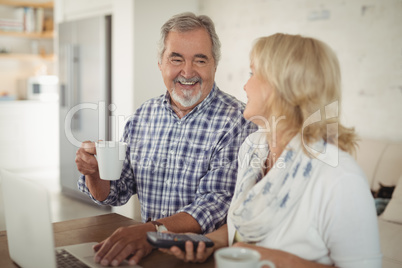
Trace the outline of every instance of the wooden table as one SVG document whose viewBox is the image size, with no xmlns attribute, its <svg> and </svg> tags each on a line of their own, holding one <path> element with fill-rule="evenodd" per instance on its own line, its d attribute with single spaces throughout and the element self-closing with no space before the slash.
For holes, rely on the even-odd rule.
<svg viewBox="0 0 402 268">
<path fill-rule="evenodd" d="M 99 242 L 103 240 L 113 233 L 118 227 L 133 225 L 142 223 L 114 213 L 109 214 L 85 218 L 54 223 L 53 225 L 56 247 L 89 242 Z M 138 264 L 145 268 L 155 268 L 159 267 L 170 268 L 178 267 L 189 268 L 193 267 L 212 268 L 214 267 L 214 261 L 211 256 L 206 263 L 200 264 L 186 263 L 174 257 L 156 250 L 154 250 L 151 254 L 141 260 L 142 261 Z M 13 263 L 9 256 L 7 241 L 7 235 L 6 231 L 0 231 L 0 267 L 4 268 L 13 267 L 19 267 Z"/>
</svg>

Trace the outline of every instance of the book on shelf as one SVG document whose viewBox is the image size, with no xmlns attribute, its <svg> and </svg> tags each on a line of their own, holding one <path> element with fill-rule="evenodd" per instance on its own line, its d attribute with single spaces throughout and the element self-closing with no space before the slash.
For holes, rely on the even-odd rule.
<svg viewBox="0 0 402 268">
<path fill-rule="evenodd" d="M 24 12 L 25 10 L 24 17 L 24 28 L 25 32 L 34 32 L 35 30 L 35 16 L 34 9 L 30 7 L 24 7 Z"/>
<path fill-rule="evenodd" d="M 14 19 L 8 19 L 0 18 L 0 30 L 2 31 L 21 32 L 24 30 L 24 25 L 22 21 Z"/>
<path fill-rule="evenodd" d="M 44 8 L 20 7 L 2 7 L 0 11 L 0 31 L 15 32 L 39 33 L 43 33 L 45 29 L 50 27 L 46 23 L 49 18 L 45 18 L 45 12 Z"/>
<path fill-rule="evenodd" d="M 35 20 L 36 18 L 35 24 L 35 28 L 36 32 L 41 33 L 43 32 L 44 22 L 44 9 L 42 8 L 37 8 L 35 11 Z"/>
</svg>

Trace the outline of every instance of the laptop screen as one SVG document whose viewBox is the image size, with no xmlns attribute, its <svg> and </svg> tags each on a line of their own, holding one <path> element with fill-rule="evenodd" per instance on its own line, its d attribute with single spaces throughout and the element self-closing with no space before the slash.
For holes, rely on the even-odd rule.
<svg viewBox="0 0 402 268">
<path fill-rule="evenodd" d="M 10 256 L 13 261 L 22 267 L 56 267 L 56 263 L 54 251 L 54 242 L 49 205 L 49 199 L 47 191 L 43 186 L 36 183 L 31 180 L 1 169 L 0 174 L 3 194 L 7 236 Z"/>
</svg>

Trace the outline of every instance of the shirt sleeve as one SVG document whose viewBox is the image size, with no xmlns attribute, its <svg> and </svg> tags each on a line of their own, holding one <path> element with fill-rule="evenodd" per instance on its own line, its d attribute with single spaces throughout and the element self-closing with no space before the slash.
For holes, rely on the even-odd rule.
<svg viewBox="0 0 402 268">
<path fill-rule="evenodd" d="M 231 122 L 232 127 L 222 136 L 209 163 L 209 171 L 201 179 L 194 202 L 182 208 L 177 212 L 186 212 L 195 218 L 200 225 L 203 233 L 208 233 L 217 229 L 225 223 L 227 214 L 233 194 L 237 177 L 238 163 L 238 155 L 239 149 L 245 138 L 251 133 L 257 130 L 256 125 L 244 119 L 241 115 L 235 123 Z"/>
</svg>

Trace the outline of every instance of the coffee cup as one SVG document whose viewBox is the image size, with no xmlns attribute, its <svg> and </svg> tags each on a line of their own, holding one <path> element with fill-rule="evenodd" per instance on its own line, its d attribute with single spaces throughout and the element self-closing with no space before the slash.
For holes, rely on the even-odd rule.
<svg viewBox="0 0 402 268">
<path fill-rule="evenodd" d="M 265 265 L 269 266 L 271 268 L 275 268 L 275 264 L 270 261 L 266 260 L 260 260 L 261 255 L 258 251 L 247 248 L 237 247 L 228 247 L 217 250 L 214 255 L 216 266 L 216 268 L 228 268 L 226 267 L 235 268 L 259 268 Z"/>
<path fill-rule="evenodd" d="M 127 143 L 115 141 L 99 141 L 95 143 L 96 149 L 96 156 L 98 163 L 98 168 L 101 179 L 106 180 L 116 180 L 120 179 L 121 174 L 126 154 Z"/>
</svg>

